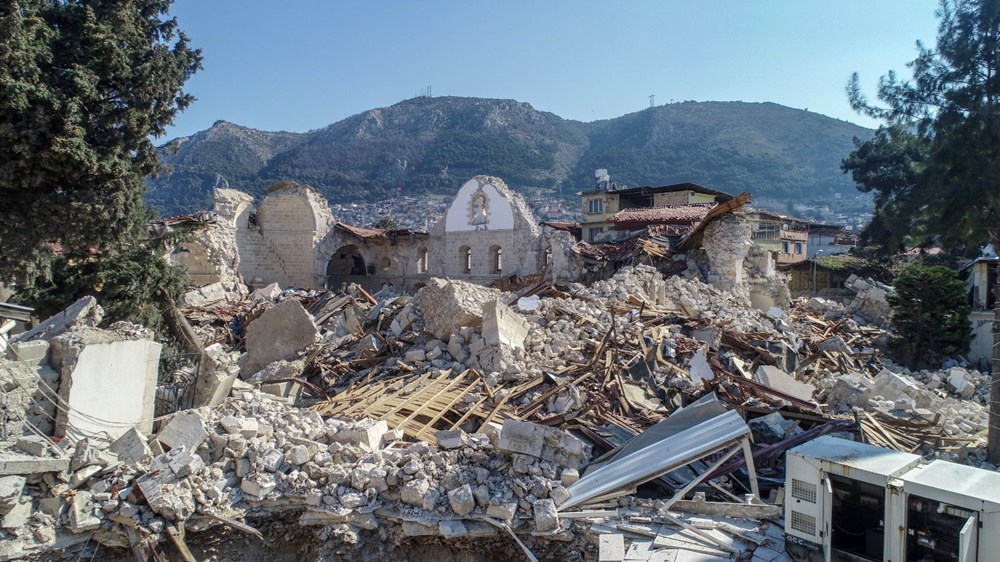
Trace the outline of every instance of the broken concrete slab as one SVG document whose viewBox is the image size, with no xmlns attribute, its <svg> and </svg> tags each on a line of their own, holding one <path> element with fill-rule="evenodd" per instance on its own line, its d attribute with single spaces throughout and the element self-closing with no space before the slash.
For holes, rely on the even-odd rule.
<svg viewBox="0 0 1000 562">
<path fill-rule="evenodd" d="M 71 329 L 82 326 L 93 327 L 98 325 L 103 317 L 103 311 L 93 296 L 87 296 L 80 299 L 63 311 L 41 322 L 32 329 L 14 336 L 10 341 L 23 342 L 39 337 L 50 339 Z"/>
<path fill-rule="evenodd" d="M 269 309 L 248 325 L 246 329 L 246 354 L 240 358 L 240 376 L 247 379 L 274 361 L 294 359 L 305 348 L 314 343 L 319 333 L 312 317 L 297 300 L 288 299 Z M 274 337 L 279 333 L 282 337 Z"/>
<path fill-rule="evenodd" d="M 803 401 L 812 402 L 815 391 L 815 387 L 811 384 L 800 382 L 787 373 L 776 367 L 768 365 L 761 365 L 755 373 L 755 381 L 765 385 L 773 389 Z"/>
<path fill-rule="evenodd" d="M 21 454 L 9 451 L 0 454 L 0 476 L 15 475 L 30 475 L 51 472 L 64 472 L 69 470 L 70 460 L 68 456 L 56 458 L 44 458 Z"/>
<path fill-rule="evenodd" d="M 139 326 L 122 324 L 113 331 L 94 328 L 86 328 L 68 332 L 51 340 L 52 366 L 62 374 L 58 393 L 68 408 L 59 408 L 55 434 L 66 437 L 72 442 L 93 435 L 105 435 L 114 440 L 133 426 L 146 435 L 151 431 L 159 360 L 162 344 L 153 341 L 146 329 Z"/>
<path fill-rule="evenodd" d="M 599 562 L 622 562 L 625 558 L 624 535 L 616 533 L 610 533 L 608 534 L 603 534 L 599 536 L 599 549 L 598 558 Z"/>
</svg>

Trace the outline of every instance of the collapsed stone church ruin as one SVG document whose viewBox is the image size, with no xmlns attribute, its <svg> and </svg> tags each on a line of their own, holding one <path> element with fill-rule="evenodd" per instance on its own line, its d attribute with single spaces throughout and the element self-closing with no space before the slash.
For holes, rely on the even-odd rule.
<svg viewBox="0 0 1000 562">
<path fill-rule="evenodd" d="M 234 189 L 216 189 L 214 211 L 202 214 L 187 240 L 172 248 L 167 257 L 171 264 L 184 266 L 191 284 L 219 297 L 245 285 L 253 289 L 276 283 L 280 287 L 292 286 L 307 289 L 339 289 L 353 282 L 374 293 L 387 285 L 396 291 L 415 292 L 434 278 L 458 279 L 474 284 L 510 288 L 520 280 L 576 281 L 606 277 L 623 265 L 644 262 L 634 243 L 595 246 L 576 240 L 568 230 L 537 222 L 522 196 L 510 189 L 500 178 L 482 175 L 471 178 L 460 188 L 444 216 L 426 232 L 392 228 L 362 228 L 334 215 L 324 197 L 312 187 L 285 180 L 270 187 L 256 208 L 250 195 Z M 751 244 L 747 220 L 734 212 L 738 205 L 721 205 L 717 213 L 684 230 L 684 248 L 678 247 L 680 235 L 668 244 L 668 260 L 723 291 L 733 292 L 762 311 L 788 301 L 786 284 L 775 273 L 772 258 Z M 658 254 L 644 258 L 667 268 Z M 164 223 L 172 227 L 182 224 L 167 219 Z"/>
</svg>

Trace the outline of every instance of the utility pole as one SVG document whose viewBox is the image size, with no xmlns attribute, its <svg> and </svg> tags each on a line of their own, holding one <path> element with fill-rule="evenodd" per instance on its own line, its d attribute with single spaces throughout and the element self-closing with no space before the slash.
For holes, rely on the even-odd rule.
<svg viewBox="0 0 1000 562">
<path fill-rule="evenodd" d="M 649 95 L 650 108 L 656 107 L 655 106 L 655 95 Z"/>
</svg>

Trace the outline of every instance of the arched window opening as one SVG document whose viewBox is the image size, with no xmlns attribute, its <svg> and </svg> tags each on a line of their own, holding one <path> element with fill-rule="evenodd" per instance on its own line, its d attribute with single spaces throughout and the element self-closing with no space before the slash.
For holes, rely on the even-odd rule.
<svg viewBox="0 0 1000 562">
<path fill-rule="evenodd" d="M 502 250 L 499 246 L 495 245 L 490 247 L 490 262 L 491 272 L 497 274 L 502 273 L 503 267 L 503 261 Z"/>
<path fill-rule="evenodd" d="M 418 253 L 417 268 L 417 273 L 427 273 L 429 268 L 429 251 L 425 248 L 421 248 Z"/>
<path fill-rule="evenodd" d="M 460 247 L 460 264 L 461 264 L 463 273 L 471 273 L 472 269 L 472 255 L 471 248 L 467 246 Z"/>
</svg>

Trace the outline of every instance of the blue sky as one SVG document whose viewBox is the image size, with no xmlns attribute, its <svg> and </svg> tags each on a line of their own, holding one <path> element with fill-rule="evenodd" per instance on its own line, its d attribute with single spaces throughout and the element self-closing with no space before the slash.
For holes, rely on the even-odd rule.
<svg viewBox="0 0 1000 562">
<path fill-rule="evenodd" d="M 646 108 L 653 93 L 657 106 L 674 101 L 770 101 L 870 126 L 875 123 L 850 110 L 843 90 L 851 73 L 857 70 L 870 93 L 880 76 L 890 69 L 906 74 L 905 64 L 916 56 L 915 40 L 934 45 L 936 0 L 799 0 L 521 1 L 379 0 L 350 2 L 337 0 L 176 0 L 172 11 L 195 46 L 203 49 L 205 67 L 186 84 L 199 101 L 178 117 L 167 138 L 194 133 L 221 119 L 264 130 L 304 131 L 319 128 L 368 109 L 392 105 L 431 85 L 433 94 L 516 99 L 566 118 L 587 121 L 610 118 Z"/>
</svg>

